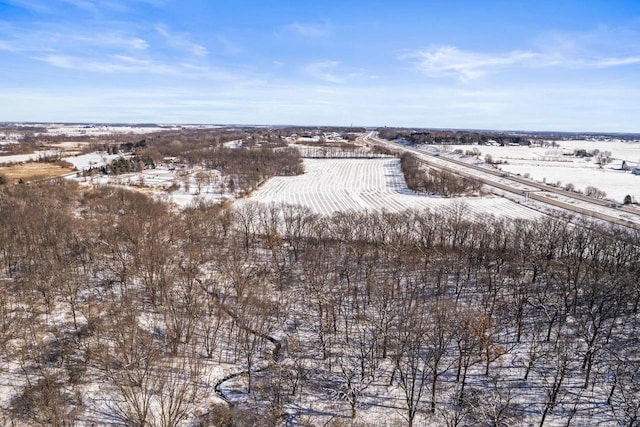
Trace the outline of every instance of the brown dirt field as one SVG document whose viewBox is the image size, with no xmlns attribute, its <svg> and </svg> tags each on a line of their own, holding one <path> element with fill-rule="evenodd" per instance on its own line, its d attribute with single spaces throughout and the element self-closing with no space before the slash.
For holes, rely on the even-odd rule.
<svg viewBox="0 0 640 427">
<path fill-rule="evenodd" d="M 6 167 L 0 167 L 0 174 L 6 175 L 10 181 L 15 182 L 21 179 L 25 181 L 35 180 L 54 177 L 64 175 L 74 171 L 70 168 L 64 168 L 55 164 L 32 162 Z"/>
</svg>

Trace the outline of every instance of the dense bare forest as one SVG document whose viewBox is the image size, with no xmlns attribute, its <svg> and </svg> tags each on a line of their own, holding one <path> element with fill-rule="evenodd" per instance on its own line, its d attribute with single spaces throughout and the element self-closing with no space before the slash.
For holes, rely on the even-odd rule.
<svg viewBox="0 0 640 427">
<path fill-rule="evenodd" d="M 462 205 L 457 213 L 409 212 L 402 214 L 339 214 L 326 218 L 292 206 L 264 206 L 244 203 L 231 210 L 203 204 L 178 212 L 137 192 L 107 188 L 82 190 L 70 183 L 57 181 L 45 184 L 3 186 L 0 195 L 0 286 L 0 378 L 12 390 L 0 409 L 0 419 L 4 425 L 66 425 L 106 421 L 117 424 L 174 426 L 186 421 L 207 425 L 271 425 L 288 420 L 314 425 L 330 402 L 333 422 L 355 418 L 374 404 L 384 404 L 403 423 L 511 425 L 525 419 L 542 425 L 547 421 L 581 424 L 594 415 L 611 424 L 637 425 L 640 408 L 640 362 L 637 357 L 640 298 L 638 237 L 626 231 L 548 219 L 539 222 L 469 221 Z M 234 367 L 236 392 L 226 392 L 222 381 L 206 374 L 220 364 Z M 396 390 L 393 401 L 380 390 Z"/>
</svg>

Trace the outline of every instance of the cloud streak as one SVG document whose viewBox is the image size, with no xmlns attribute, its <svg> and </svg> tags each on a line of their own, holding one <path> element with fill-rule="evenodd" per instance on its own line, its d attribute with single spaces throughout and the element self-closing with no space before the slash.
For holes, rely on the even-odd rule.
<svg viewBox="0 0 640 427">
<path fill-rule="evenodd" d="M 492 73 L 498 72 L 511 66 L 532 62 L 538 55 L 534 53 L 525 51 L 514 51 L 502 54 L 488 54 L 461 50 L 453 46 L 443 46 L 412 53 L 407 56 L 417 61 L 418 68 L 429 77 L 454 77 L 464 82 L 471 81 Z"/>
<path fill-rule="evenodd" d="M 325 38 L 331 36 L 333 32 L 333 28 L 330 24 L 326 22 L 318 23 L 309 23 L 293 22 L 287 26 L 288 30 L 297 34 L 304 37 L 315 38 Z"/>
<path fill-rule="evenodd" d="M 640 55 L 636 55 L 638 56 L 618 57 L 606 58 L 598 60 L 593 61 L 591 65 L 595 67 L 602 68 L 606 68 L 622 66 L 640 64 Z"/>
<path fill-rule="evenodd" d="M 184 33 L 171 32 L 165 25 L 158 25 L 155 29 L 169 44 L 171 46 L 178 49 L 186 51 L 195 56 L 203 57 L 208 55 L 209 52 L 207 48 L 190 40 L 189 35 Z"/>
<path fill-rule="evenodd" d="M 97 32 L 79 31 L 73 31 L 65 26 L 57 24 L 41 25 L 36 25 L 26 28 L 20 28 L 15 25 L 0 22 L 0 50 L 19 52 L 76 52 L 80 51 L 115 50 L 120 51 L 124 50 L 143 51 L 151 47 L 148 41 L 127 31 L 115 29 Z"/>
<path fill-rule="evenodd" d="M 323 61 L 319 61 L 308 64 L 302 68 L 303 72 L 312 77 L 328 83 L 339 84 L 343 84 L 352 79 L 364 75 L 360 72 L 356 71 L 350 71 L 352 72 L 342 70 L 342 65 L 340 61 L 327 60 Z"/>
<path fill-rule="evenodd" d="M 159 7 L 165 2 L 162 0 L 102 0 L 6 0 L 7 3 L 17 7 L 37 13 L 54 14 L 63 11 L 67 11 L 70 6 L 91 14 L 95 14 L 101 11 L 128 12 L 135 3 L 147 4 L 155 7 Z"/>
<path fill-rule="evenodd" d="M 517 68 L 539 69 L 543 68 L 590 69 L 601 69 L 635 65 L 640 63 L 640 54 L 632 54 L 608 57 L 597 56 L 593 54 L 586 53 L 574 54 L 564 51 L 555 51 L 551 49 L 535 51 L 531 50 L 516 50 L 500 53 L 475 52 L 461 49 L 454 46 L 437 46 L 424 50 L 414 51 L 401 56 L 401 59 L 407 59 L 413 62 L 419 71 L 431 78 L 451 77 L 466 83 L 490 75 L 508 71 Z"/>
<path fill-rule="evenodd" d="M 320 79 L 327 82 L 334 83 L 342 83 L 346 80 L 334 72 L 339 66 L 341 62 L 335 61 L 320 61 L 309 64 L 304 67 L 303 71 L 312 77 Z"/>
<path fill-rule="evenodd" d="M 231 84 L 249 86 L 257 84 L 261 84 L 262 80 L 257 77 L 253 77 L 246 74 L 225 70 L 209 66 L 201 66 L 188 63 L 167 63 L 125 55 L 114 55 L 98 58 L 86 57 L 62 54 L 48 54 L 35 57 L 33 59 L 43 62 L 53 67 L 77 71 L 84 71 L 107 74 L 128 73 L 126 74 L 144 73 L 152 75 L 169 76 L 197 80 L 219 81 Z"/>
</svg>

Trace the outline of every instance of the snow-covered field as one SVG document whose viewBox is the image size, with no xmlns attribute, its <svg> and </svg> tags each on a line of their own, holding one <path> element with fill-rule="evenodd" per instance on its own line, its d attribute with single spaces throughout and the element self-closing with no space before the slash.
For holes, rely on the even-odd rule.
<svg viewBox="0 0 640 427">
<path fill-rule="evenodd" d="M 590 164 L 581 165 L 573 163 L 562 165 L 533 162 L 526 163 L 514 162 L 507 165 L 501 165 L 499 169 L 515 174 L 524 175 L 528 173 L 532 179 L 558 185 L 563 187 L 571 183 L 578 189 L 583 190 L 590 185 L 606 192 L 607 197 L 621 203 L 628 194 L 636 201 L 640 201 L 640 177 L 629 172 L 607 168 L 599 169 L 596 165 Z"/>
<path fill-rule="evenodd" d="M 286 203 L 304 206 L 319 214 L 330 214 L 341 211 L 357 210 L 380 211 L 384 210 L 395 212 L 407 209 L 431 209 L 435 211 L 458 209 L 462 206 L 470 214 L 491 214 L 513 218 L 523 218 L 532 219 L 540 216 L 537 212 L 503 198 L 491 197 L 442 198 L 420 195 L 408 189 L 401 171 L 399 159 L 387 158 L 385 159 L 305 159 L 305 174 L 292 177 L 276 177 L 271 179 L 252 195 L 249 199 L 265 203 Z"/>
<path fill-rule="evenodd" d="M 0 156 L 0 164 L 15 163 L 25 162 L 30 161 L 35 161 L 48 156 L 55 156 L 59 155 L 59 151 L 55 150 L 49 150 L 45 151 L 36 151 L 30 154 L 20 154 L 16 155 Z"/>
<path fill-rule="evenodd" d="M 93 153 L 76 156 L 66 157 L 62 159 L 72 164 L 77 169 L 81 171 L 84 170 L 88 170 L 93 167 L 100 167 L 104 166 L 108 164 L 114 160 L 122 156 L 121 154 L 110 155 L 105 152 L 93 152 Z"/>
<path fill-rule="evenodd" d="M 144 134 L 166 130 L 174 130 L 179 128 L 170 128 L 155 126 L 120 126 L 98 125 L 93 126 L 89 125 L 46 125 L 48 134 L 55 135 L 78 136 L 97 136 L 121 134 Z"/>
<path fill-rule="evenodd" d="M 575 188 L 583 191 L 589 185 L 604 191 L 608 198 L 621 202 L 626 195 L 631 195 L 634 200 L 640 201 L 640 176 L 633 175 L 632 172 L 619 170 L 624 160 L 631 167 L 640 165 L 640 142 L 575 140 L 576 141 L 556 141 L 557 147 L 525 146 L 485 146 L 451 145 L 447 147 L 449 151 L 460 150 L 464 152 L 477 148 L 480 152 L 479 161 L 484 161 L 485 155 L 490 155 L 495 162 L 504 162 L 497 167 L 510 173 L 529 176 L 535 180 L 563 186 L 573 184 Z M 577 149 L 607 151 L 611 152 L 612 162 L 600 169 L 594 158 L 582 158 L 571 156 Z M 434 146 L 429 149 L 442 148 L 439 146 Z"/>
<path fill-rule="evenodd" d="M 55 135 L 80 136 L 97 136 L 123 134 L 137 134 L 141 135 L 149 133 L 171 130 L 190 129 L 213 129 L 221 127 L 217 125 L 153 125 L 153 124 L 141 126 L 115 125 L 102 124 L 86 125 L 56 124 L 37 124 L 34 126 L 40 126 L 46 128 L 48 134 Z"/>
</svg>

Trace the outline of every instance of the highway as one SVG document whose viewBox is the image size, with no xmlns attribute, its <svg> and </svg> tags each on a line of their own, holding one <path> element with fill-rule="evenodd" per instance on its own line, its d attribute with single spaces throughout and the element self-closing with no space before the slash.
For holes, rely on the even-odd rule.
<svg viewBox="0 0 640 427">
<path fill-rule="evenodd" d="M 574 214 L 579 214 L 611 223 L 635 229 L 640 230 L 640 211 L 633 206 L 619 206 L 610 201 L 588 197 L 584 195 L 568 191 L 552 186 L 502 172 L 498 170 L 469 163 L 444 155 L 436 154 L 399 144 L 379 138 L 375 132 L 371 132 L 361 138 L 363 142 L 381 146 L 399 152 L 409 152 L 417 156 L 420 161 L 428 167 L 447 171 L 462 176 L 478 180 L 487 186 L 509 193 L 511 199 L 518 201 L 532 200 L 541 204 L 538 210 L 548 214 L 549 208 L 558 209 Z M 536 204 L 531 204 L 532 208 L 536 209 Z"/>
</svg>

